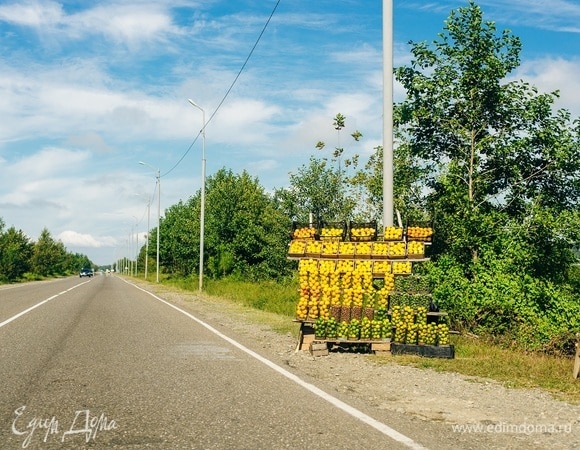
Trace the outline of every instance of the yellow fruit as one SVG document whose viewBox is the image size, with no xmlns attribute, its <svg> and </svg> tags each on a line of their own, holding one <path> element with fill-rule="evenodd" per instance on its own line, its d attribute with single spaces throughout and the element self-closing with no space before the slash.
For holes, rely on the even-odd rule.
<svg viewBox="0 0 580 450">
<path fill-rule="evenodd" d="M 386 242 L 376 242 L 373 244 L 372 251 L 372 255 L 377 256 L 385 256 L 388 254 L 388 250 L 389 244 Z"/>
<path fill-rule="evenodd" d="M 356 246 L 356 254 L 359 255 L 369 255 L 371 254 L 372 244 L 369 242 L 358 242 Z"/>
<path fill-rule="evenodd" d="M 307 254 L 320 254 L 322 249 L 322 243 L 319 241 L 308 241 L 306 245 L 305 252 Z"/>
<path fill-rule="evenodd" d="M 409 240 L 417 239 L 418 240 L 430 240 L 433 234 L 433 230 L 431 227 L 427 227 L 409 226 L 407 229 L 407 236 Z"/>
<path fill-rule="evenodd" d="M 355 237 L 356 238 L 367 238 L 371 237 L 375 234 L 376 230 L 374 228 L 366 227 L 362 227 L 358 228 L 352 228 L 351 231 L 351 236 Z"/>
<path fill-rule="evenodd" d="M 394 274 L 411 274 L 412 268 L 412 263 L 408 261 L 394 261 L 392 265 L 392 270 Z"/>
<path fill-rule="evenodd" d="M 298 239 L 314 239 L 316 233 L 316 229 L 312 227 L 303 227 L 295 229 L 293 234 L 293 238 Z"/>
<path fill-rule="evenodd" d="M 306 245 L 304 241 L 300 241 L 294 240 L 290 243 L 289 250 L 288 254 L 304 254 L 305 249 Z"/>
<path fill-rule="evenodd" d="M 404 257 L 406 254 L 406 246 L 404 242 L 391 242 L 388 246 L 388 251 L 387 255 L 391 257 L 395 257 L 397 258 Z"/>
<path fill-rule="evenodd" d="M 373 265 L 373 273 L 378 274 L 386 274 L 391 272 L 391 262 L 389 261 L 375 261 Z"/>
<path fill-rule="evenodd" d="M 343 230 L 339 228 L 331 228 L 323 227 L 321 230 L 320 234 L 320 238 L 322 239 L 329 238 L 342 238 Z"/>
<path fill-rule="evenodd" d="M 351 242 L 341 242 L 339 246 L 339 251 L 337 252 L 341 255 L 349 256 L 353 256 L 355 252 L 355 244 Z"/>
<path fill-rule="evenodd" d="M 416 241 L 410 241 L 408 244 L 408 254 L 413 255 L 424 255 L 425 251 L 425 246 L 424 242 Z"/>
<path fill-rule="evenodd" d="M 403 236 L 403 229 L 398 227 L 390 226 L 386 226 L 384 232 L 384 240 L 401 240 Z"/>
</svg>

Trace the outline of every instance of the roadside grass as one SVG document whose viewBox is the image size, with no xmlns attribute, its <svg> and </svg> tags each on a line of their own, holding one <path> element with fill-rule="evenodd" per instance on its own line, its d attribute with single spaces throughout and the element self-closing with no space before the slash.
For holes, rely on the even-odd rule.
<svg viewBox="0 0 580 450">
<path fill-rule="evenodd" d="M 291 321 L 295 316 L 298 286 L 294 280 L 284 283 L 277 283 L 272 281 L 255 283 L 231 279 L 222 279 L 218 280 L 204 279 L 203 294 L 207 296 L 219 297 L 244 307 L 270 314 L 253 315 L 252 320 L 258 323 L 264 323 L 268 321 L 273 330 L 280 333 L 298 336 L 298 325 Z M 164 284 L 188 291 L 198 291 L 199 286 L 198 277 L 177 278 L 164 276 L 159 280 Z"/>
<path fill-rule="evenodd" d="M 547 392 L 556 398 L 574 404 L 580 404 L 580 379 L 573 379 L 572 372 L 574 361 L 571 357 L 554 356 L 503 347 L 481 339 L 458 335 L 451 335 L 451 343 L 455 345 L 455 359 L 428 358 L 405 355 L 399 355 L 395 357 L 372 356 L 373 360 L 381 364 L 400 364 L 446 372 L 454 372 L 478 378 L 495 380 L 510 388 L 536 388 Z M 288 333 L 297 336 L 298 326 L 293 320 L 298 296 L 298 286 L 296 280 L 285 283 L 266 282 L 260 283 L 253 283 L 229 279 L 221 280 L 204 280 L 204 295 L 217 297 L 244 307 L 267 313 L 252 315 L 252 319 L 257 323 L 268 321 L 273 330 L 284 334 Z M 186 278 L 172 278 L 164 276 L 160 281 L 164 284 L 189 291 L 198 291 L 198 281 L 196 277 Z"/>
<path fill-rule="evenodd" d="M 399 364 L 408 365 L 421 368 L 427 368 L 442 372 L 454 372 L 470 376 L 494 380 L 507 387 L 514 388 L 537 388 L 547 392 L 556 398 L 574 404 L 580 404 L 580 379 L 576 380 L 572 377 L 572 372 L 574 361 L 571 357 L 554 356 L 514 349 L 506 349 L 482 339 L 475 339 L 467 336 L 453 335 L 450 342 L 455 345 L 455 359 L 428 358 L 406 355 L 400 355 L 388 360 L 376 358 L 378 362 L 390 362 L 394 360 Z"/>
</svg>

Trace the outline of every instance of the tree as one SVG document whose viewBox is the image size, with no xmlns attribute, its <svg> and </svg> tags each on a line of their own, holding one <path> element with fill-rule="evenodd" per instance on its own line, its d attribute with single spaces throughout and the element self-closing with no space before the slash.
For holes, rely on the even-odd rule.
<svg viewBox="0 0 580 450">
<path fill-rule="evenodd" d="M 48 230 L 44 227 L 37 241 L 34 245 L 31 260 L 31 268 L 34 273 L 41 276 L 50 276 L 66 273 L 66 263 L 67 253 L 63 243 L 59 241 L 55 241 Z"/>
<path fill-rule="evenodd" d="M 3 223 L 0 219 L 0 281 L 5 281 L 12 282 L 17 280 L 30 270 L 30 260 L 32 253 L 33 244 L 27 236 L 20 230 L 16 230 L 13 226 L 3 233 Z"/>
<path fill-rule="evenodd" d="M 290 219 L 282 214 L 271 196 L 267 195 L 257 179 L 252 177 L 245 171 L 239 175 L 232 174 L 231 170 L 222 169 L 208 179 L 206 194 L 207 203 L 206 218 L 206 242 L 208 270 L 214 276 L 221 276 L 229 274 L 237 274 L 255 279 L 268 278 L 276 279 L 288 275 L 290 266 L 286 258 L 287 247 L 291 225 Z"/>
<path fill-rule="evenodd" d="M 552 112 L 552 105 L 558 93 L 542 94 L 523 81 L 506 82 L 504 78 L 519 65 L 520 40 L 506 30 L 498 36 L 493 22 L 484 21 L 481 9 L 471 1 L 469 5 L 451 13 L 441 34 L 433 44 L 411 42 L 413 58 L 411 66 L 398 68 L 395 75 L 407 91 L 407 98 L 398 108 L 399 128 L 407 136 L 410 152 L 427 166 L 434 162 L 438 163 L 431 172 L 428 186 L 432 189 L 428 205 L 435 213 L 439 242 L 438 252 L 450 252 L 465 264 L 477 261 L 482 252 L 493 248 L 496 236 L 504 233 L 506 227 L 532 220 L 536 208 L 550 211 L 553 223 L 557 223 L 561 212 L 568 210 L 578 211 L 579 190 L 580 150 L 578 143 L 578 121 L 574 127 L 567 111 Z M 546 245 L 556 245 L 554 252 L 562 257 L 562 250 L 574 237 L 563 229 L 564 236 L 552 234 L 550 244 L 543 239 L 527 242 L 537 250 Z M 569 220 L 578 221 L 577 215 Z"/>
<path fill-rule="evenodd" d="M 259 184 L 258 179 L 251 178 L 247 172 L 237 175 L 226 169 L 222 169 L 207 179 L 204 244 L 204 271 L 208 276 L 217 278 L 232 275 L 253 279 L 279 278 L 288 275 L 290 265 L 286 259 L 287 247 L 291 225 L 290 219 L 282 214 L 274 201 Z M 186 202 L 181 201 L 167 209 L 161 225 L 160 259 L 165 270 L 183 275 L 187 275 L 199 270 L 199 224 L 201 197 L 199 192 Z"/>
<path fill-rule="evenodd" d="M 341 147 L 340 134 L 346 123 L 346 117 L 339 112 L 333 119 L 332 127 L 337 131 L 337 144 L 330 157 L 317 158 L 311 157 L 308 165 L 301 166 L 296 173 L 290 173 L 290 188 L 277 190 L 275 196 L 278 203 L 286 215 L 296 221 L 307 222 L 311 213 L 317 221 L 334 222 L 358 218 L 367 211 L 364 207 L 365 202 L 358 191 L 359 185 L 352 184 L 350 179 L 344 172 L 342 160 L 345 149 Z M 357 166 L 358 160 L 358 154 L 344 160 L 344 167 Z M 363 134 L 357 130 L 350 134 L 355 141 L 359 141 Z M 322 141 L 318 141 L 314 148 L 322 151 L 327 145 Z M 337 168 L 333 168 L 336 162 Z"/>
<path fill-rule="evenodd" d="M 432 295 L 449 312 L 456 326 L 517 340 L 530 348 L 552 349 L 568 345 L 573 332 L 580 330 L 580 302 L 572 264 L 576 259 L 571 248 L 579 241 L 580 160 L 579 123 L 565 110 L 552 110 L 557 93 L 542 94 L 524 81 L 506 81 L 506 77 L 519 65 L 520 40 L 508 31 L 497 34 L 494 22 L 484 21 L 481 9 L 471 0 L 469 5 L 451 13 L 441 34 L 432 44 L 411 42 L 413 58 L 411 66 L 398 68 L 395 74 L 407 92 L 407 98 L 395 110 L 397 130 L 417 167 L 425 169 L 426 208 L 434 215 L 436 235 L 432 249 L 435 263 L 425 268 L 436 287 Z"/>
<path fill-rule="evenodd" d="M 301 166 L 296 173 L 289 173 L 290 185 L 288 189 L 276 191 L 276 196 L 286 215 L 293 220 L 301 222 L 308 222 L 310 212 L 317 221 L 337 221 L 351 218 L 355 205 L 354 200 L 350 199 L 347 194 L 346 186 L 341 180 L 340 172 L 329 165 L 327 160 L 311 157 L 308 165 Z"/>
</svg>

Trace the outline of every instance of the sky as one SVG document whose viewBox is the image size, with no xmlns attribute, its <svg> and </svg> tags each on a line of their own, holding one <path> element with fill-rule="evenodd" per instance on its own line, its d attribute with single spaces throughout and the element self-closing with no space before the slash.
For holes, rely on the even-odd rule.
<svg viewBox="0 0 580 450">
<path fill-rule="evenodd" d="M 289 186 L 289 174 L 307 163 L 311 155 L 326 156 L 314 148 L 318 141 L 345 148 L 345 154 L 369 155 L 382 141 L 383 69 L 382 0 L 154 0 L 110 1 L 26 0 L 0 2 L 0 219 L 36 240 L 44 227 L 71 252 L 85 254 L 97 265 L 109 264 L 124 256 L 132 256 L 144 242 L 149 217 L 150 229 L 156 227 L 158 198 L 156 176 L 159 171 L 161 184 L 161 211 L 199 192 L 202 176 L 202 126 L 206 119 L 205 151 L 208 177 L 223 168 L 256 177 L 267 192 Z M 508 29 L 522 40 L 521 65 L 509 78 L 526 80 L 543 92 L 561 91 L 556 107 L 568 109 L 575 118 L 580 114 L 580 0 L 479 0 L 485 19 L 495 22 L 498 30 Z M 410 64 L 410 42 L 435 41 L 451 11 L 467 4 L 467 0 L 393 0 L 394 67 Z M 343 137 L 358 129 L 364 135 L 360 142 L 339 138 L 331 123 L 338 112 L 347 117 Z M 402 87 L 394 84 L 394 101 L 404 100 Z M 190 98 L 202 109 L 190 105 Z"/>
</svg>

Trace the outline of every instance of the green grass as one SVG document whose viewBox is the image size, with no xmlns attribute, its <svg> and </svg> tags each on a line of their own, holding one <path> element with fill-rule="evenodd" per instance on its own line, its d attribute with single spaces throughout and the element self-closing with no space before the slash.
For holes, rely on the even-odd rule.
<svg viewBox="0 0 580 450">
<path fill-rule="evenodd" d="M 557 398 L 575 404 L 580 404 L 580 379 L 576 380 L 572 378 L 572 372 L 574 360 L 569 357 L 560 357 L 503 348 L 484 340 L 454 335 L 451 340 L 455 347 L 455 359 L 425 358 L 414 356 L 396 356 L 396 363 L 423 368 L 428 368 L 443 372 L 448 371 L 476 377 L 491 379 L 499 382 L 507 387 L 518 388 L 539 388 L 551 394 Z"/>
<path fill-rule="evenodd" d="M 574 380 L 572 376 L 573 359 L 569 357 L 561 357 L 529 352 L 511 348 L 507 349 L 482 339 L 453 335 L 451 341 L 455 346 L 455 358 L 450 360 L 437 358 L 424 358 L 416 356 L 372 357 L 379 363 L 395 363 L 436 370 L 454 372 L 470 376 L 492 379 L 512 388 L 538 388 L 550 393 L 556 398 L 575 404 L 580 404 L 580 379 Z M 273 282 L 253 283 L 229 279 L 222 280 L 204 280 L 204 293 L 262 313 L 252 315 L 252 320 L 261 323 L 268 323 L 277 332 L 295 334 L 298 327 L 292 322 L 298 298 L 298 287 L 296 282 L 278 284 Z M 164 284 L 190 291 L 198 291 L 198 278 L 173 278 L 163 277 L 160 281 Z"/>
</svg>

